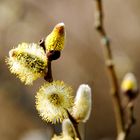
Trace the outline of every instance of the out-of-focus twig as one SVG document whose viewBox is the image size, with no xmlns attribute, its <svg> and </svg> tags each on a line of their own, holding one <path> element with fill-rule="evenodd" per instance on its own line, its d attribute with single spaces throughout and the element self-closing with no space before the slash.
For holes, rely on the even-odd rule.
<svg viewBox="0 0 140 140">
<path fill-rule="evenodd" d="M 114 66 L 113 61 L 112 54 L 110 46 L 110 40 L 109 40 L 104 28 L 103 23 L 103 13 L 102 0 L 94 0 L 95 4 L 95 26 L 96 30 L 100 33 L 101 37 L 101 43 L 102 43 L 105 54 L 105 58 L 107 69 L 108 69 L 111 80 L 111 93 L 114 106 L 115 115 L 116 119 L 117 131 L 118 136 L 118 140 L 120 140 L 120 134 L 122 138 L 122 136 L 125 135 L 125 131 L 123 115 L 123 111 L 121 103 L 121 99 L 119 95 L 119 89 L 118 82 Z"/>
<path fill-rule="evenodd" d="M 127 116 L 125 124 L 124 132 L 119 134 L 117 140 L 126 140 L 128 136 L 130 133 L 132 127 L 136 122 L 136 120 L 134 116 L 134 102 L 132 101 L 128 101 L 128 103 L 125 109 L 126 109 L 126 110 L 125 114 L 126 112 L 125 116 L 126 114 Z"/>
<path fill-rule="evenodd" d="M 126 138 L 130 132 L 131 128 L 136 122 L 134 115 L 134 103 L 132 101 L 128 103 L 127 107 L 127 111 L 128 115 L 127 122 L 125 127 L 126 135 L 125 133 L 126 137 L 125 135 Z"/>
</svg>

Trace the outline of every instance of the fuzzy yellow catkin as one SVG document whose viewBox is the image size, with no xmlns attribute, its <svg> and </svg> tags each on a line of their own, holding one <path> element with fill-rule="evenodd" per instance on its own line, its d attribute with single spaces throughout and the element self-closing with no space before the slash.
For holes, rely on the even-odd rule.
<svg viewBox="0 0 140 140">
<path fill-rule="evenodd" d="M 54 81 L 50 83 L 45 83 L 39 90 L 37 93 L 36 98 L 36 108 L 38 111 L 43 120 L 44 120 L 48 122 L 52 122 L 54 124 L 58 122 L 62 122 L 65 118 L 68 118 L 67 110 L 70 110 L 72 107 L 74 102 L 73 95 L 73 91 L 71 87 L 66 84 L 62 81 Z"/>
<path fill-rule="evenodd" d="M 45 42 L 45 46 L 47 51 L 52 51 L 53 50 L 60 51 L 64 49 L 64 45 L 65 35 L 65 27 L 64 23 L 58 23 L 54 28 L 52 32 L 46 37 Z"/>
<path fill-rule="evenodd" d="M 46 55 L 44 51 L 38 44 L 32 43 L 21 43 L 15 48 L 9 51 L 9 56 L 6 60 L 6 62 L 8 65 L 11 72 L 12 73 L 16 75 L 19 79 L 27 85 L 31 85 L 33 82 L 35 80 L 40 77 L 42 77 L 46 74 L 47 70 L 47 59 Z"/>
<path fill-rule="evenodd" d="M 77 122 L 86 122 L 89 118 L 91 111 L 92 100 L 91 97 L 92 99 L 91 94 L 91 89 L 88 85 L 84 84 L 83 84 L 79 86 L 75 99 L 74 105 L 72 113 L 73 117 L 75 118 Z"/>
</svg>

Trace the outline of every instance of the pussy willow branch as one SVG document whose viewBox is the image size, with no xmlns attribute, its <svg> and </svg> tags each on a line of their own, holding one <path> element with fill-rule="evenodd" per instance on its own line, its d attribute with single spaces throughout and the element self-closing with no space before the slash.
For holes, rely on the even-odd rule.
<svg viewBox="0 0 140 140">
<path fill-rule="evenodd" d="M 96 30 L 100 33 L 101 37 L 101 43 L 102 43 L 105 54 L 105 58 L 107 69 L 108 69 L 111 81 L 111 93 L 114 106 L 115 116 L 116 120 L 117 132 L 118 136 L 124 134 L 125 134 L 125 129 L 124 125 L 123 112 L 121 104 L 121 99 L 119 95 L 119 89 L 118 82 L 114 66 L 113 61 L 112 54 L 110 46 L 110 40 L 109 40 L 104 28 L 103 23 L 103 13 L 102 0 L 94 0 L 95 4 L 95 26 Z"/>
<path fill-rule="evenodd" d="M 48 61 L 48 68 L 47 66 L 48 70 L 48 72 L 47 70 L 45 77 L 44 75 L 44 79 L 48 82 L 52 82 L 53 80 L 52 72 L 51 63 L 53 61 L 49 60 Z M 75 119 L 71 116 L 71 114 L 67 111 L 69 119 L 70 119 L 75 129 L 77 137 L 80 139 L 78 140 L 81 140 L 81 138 L 78 128 L 78 124 Z M 46 50 L 44 43 L 44 39 L 41 39 L 39 42 L 39 44 L 44 50 L 46 54 Z M 47 55 L 48 58 L 48 54 L 45 55 Z M 58 57 L 59 59 L 59 56 Z"/>
</svg>

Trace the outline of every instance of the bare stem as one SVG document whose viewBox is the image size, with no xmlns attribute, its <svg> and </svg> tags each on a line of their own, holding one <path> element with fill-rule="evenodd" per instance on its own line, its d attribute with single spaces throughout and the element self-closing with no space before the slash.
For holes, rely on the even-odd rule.
<svg viewBox="0 0 140 140">
<path fill-rule="evenodd" d="M 44 75 L 44 79 L 48 82 L 52 82 L 53 80 L 52 74 L 51 61 L 48 61 L 48 70 L 45 76 Z"/>
<path fill-rule="evenodd" d="M 102 43 L 105 54 L 105 59 L 107 68 L 109 72 L 109 74 L 111 81 L 111 93 L 114 106 L 115 115 L 116 121 L 117 131 L 118 137 L 120 134 L 124 134 L 125 130 L 124 126 L 123 111 L 121 104 L 121 99 L 119 95 L 119 89 L 118 82 L 114 66 L 113 61 L 112 54 L 110 46 L 110 40 L 109 40 L 104 28 L 103 23 L 103 15 L 102 0 L 94 0 L 95 4 L 95 27 L 97 31 L 98 31 L 101 36 L 101 43 Z"/>
<path fill-rule="evenodd" d="M 126 134 L 126 139 L 131 130 L 131 128 L 136 122 L 136 120 L 134 116 L 134 105 L 132 101 L 128 103 L 127 110 L 128 116 L 127 123 L 125 128 Z"/>
<path fill-rule="evenodd" d="M 75 129 L 77 136 L 79 139 L 80 140 L 81 140 L 81 138 L 78 128 L 78 124 L 71 114 L 70 115 L 69 111 L 67 111 L 69 118 L 73 125 Z"/>
<path fill-rule="evenodd" d="M 47 69 L 48 69 L 45 76 L 44 75 L 44 79 L 48 82 L 52 82 L 53 80 L 52 71 L 51 64 L 52 60 L 55 60 L 59 58 L 61 53 L 58 51 L 51 51 L 46 54 L 47 56 L 48 60 L 48 65 Z M 81 138 L 78 128 L 78 124 L 75 119 L 71 116 L 71 114 L 67 111 L 69 118 L 71 121 L 75 129 L 77 137 L 80 139 L 78 140 L 81 140 Z M 43 39 L 39 41 L 39 45 L 44 49 L 45 53 L 46 53 L 46 49 L 44 43 L 44 39 Z"/>
<path fill-rule="evenodd" d="M 52 82 L 53 80 L 52 72 L 51 63 L 53 61 L 49 60 L 48 61 L 48 66 L 46 70 L 46 75 L 45 73 L 44 79 L 48 82 Z M 43 48 L 45 53 L 46 53 L 45 42 L 44 44 L 44 39 L 42 39 L 39 41 L 39 45 Z M 47 57 L 47 54 L 46 55 Z"/>
</svg>

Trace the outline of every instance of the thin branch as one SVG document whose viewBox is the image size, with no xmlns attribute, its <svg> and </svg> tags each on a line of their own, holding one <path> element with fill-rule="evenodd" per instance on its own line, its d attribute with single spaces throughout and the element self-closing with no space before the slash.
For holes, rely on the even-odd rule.
<svg viewBox="0 0 140 140">
<path fill-rule="evenodd" d="M 117 138 L 117 140 L 125 140 L 129 137 L 128 136 L 130 133 L 132 127 L 136 122 L 136 120 L 134 116 L 134 105 L 133 101 L 129 101 L 126 108 L 124 109 L 126 109 L 127 119 L 125 126 L 125 128 L 124 132 L 119 134 Z"/>
<path fill-rule="evenodd" d="M 113 61 L 112 54 L 110 46 L 110 40 L 109 40 L 104 28 L 103 23 L 103 13 L 102 0 L 94 0 L 95 4 L 95 26 L 96 30 L 100 33 L 101 37 L 101 43 L 102 43 L 105 54 L 105 58 L 107 69 L 108 69 L 111 80 L 111 93 L 114 106 L 115 115 L 117 128 L 117 134 L 124 134 L 125 129 L 124 128 L 123 112 L 121 104 L 121 99 L 119 95 L 119 89 L 118 82 L 114 66 Z"/>
<path fill-rule="evenodd" d="M 52 71 L 51 64 L 52 60 L 48 60 L 48 65 L 46 71 L 46 75 L 45 73 L 44 79 L 48 82 L 52 82 L 53 80 Z M 45 44 L 44 39 L 42 39 L 39 41 L 39 45 L 44 49 L 44 52 L 47 53 L 47 54 L 46 53 L 47 58 L 51 55 L 48 56 L 48 53 L 46 52 Z"/>
<path fill-rule="evenodd" d="M 52 82 L 53 80 L 52 72 L 51 63 L 53 61 L 48 61 L 48 68 L 47 66 L 48 70 L 45 76 L 44 75 L 44 79 L 48 82 Z"/>
<path fill-rule="evenodd" d="M 136 120 L 134 116 L 134 106 L 133 102 L 129 102 L 127 108 L 128 117 L 127 122 L 125 129 L 126 133 L 126 139 L 127 137 L 130 132 L 132 127 L 136 122 Z"/>
<path fill-rule="evenodd" d="M 70 114 L 68 110 L 67 109 L 68 116 L 74 127 L 78 138 L 80 139 L 78 140 L 81 140 L 81 138 L 78 128 L 78 124 L 71 114 Z"/>
</svg>

